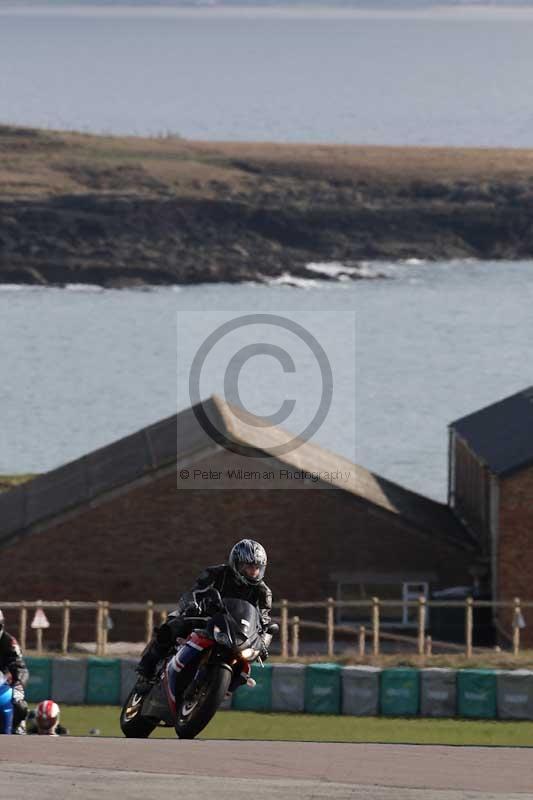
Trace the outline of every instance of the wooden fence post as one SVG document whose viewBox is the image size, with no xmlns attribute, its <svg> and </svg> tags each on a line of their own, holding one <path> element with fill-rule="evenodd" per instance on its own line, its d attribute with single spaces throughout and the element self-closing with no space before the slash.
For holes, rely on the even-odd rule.
<svg viewBox="0 0 533 800">
<path fill-rule="evenodd" d="M 375 656 L 379 655 L 380 649 L 380 602 L 378 597 L 372 597 L 372 622 L 373 644 L 373 655 Z"/>
<path fill-rule="evenodd" d="M 465 603 L 466 606 L 465 611 L 465 631 L 466 653 L 466 658 L 472 658 L 473 625 L 473 597 L 467 597 Z"/>
<path fill-rule="evenodd" d="M 365 647 L 366 635 L 365 626 L 361 625 L 359 628 L 358 643 L 359 656 L 364 658 L 365 654 Z"/>
<path fill-rule="evenodd" d="M 145 628 L 145 642 L 148 643 L 152 637 L 153 626 L 154 620 L 154 604 L 151 600 L 146 602 Z"/>
<path fill-rule="evenodd" d="M 334 653 L 334 616 L 335 602 L 333 598 L 329 597 L 327 600 L 327 649 L 328 657 L 333 657 Z"/>
<path fill-rule="evenodd" d="M 36 649 L 38 655 L 42 655 L 43 649 L 43 631 L 40 627 L 35 629 L 36 641 Z M 42 609 L 43 600 L 38 599 L 36 604 L 38 609 Z"/>
<path fill-rule="evenodd" d="M 297 658 L 299 654 L 299 628 L 300 620 L 299 616 L 294 616 L 292 622 L 292 657 Z"/>
<path fill-rule="evenodd" d="M 108 600 L 103 602 L 102 617 L 102 654 L 104 657 L 107 653 L 109 615 L 109 604 Z"/>
<path fill-rule="evenodd" d="M 424 654 L 425 635 L 426 619 L 426 599 L 424 595 L 420 595 L 418 601 L 418 654 L 422 657 Z"/>
<path fill-rule="evenodd" d="M 281 644 L 281 657 L 288 658 L 288 642 L 289 638 L 288 623 L 288 601 L 285 599 L 281 599 L 281 614 L 280 618 L 281 624 L 280 638 Z"/>
<path fill-rule="evenodd" d="M 161 624 L 165 623 L 167 619 L 168 615 L 167 611 L 165 610 L 160 612 L 160 620 Z"/>
<path fill-rule="evenodd" d="M 27 610 L 25 601 L 22 601 L 20 605 L 19 624 L 19 638 L 20 646 L 23 652 L 26 650 L 26 642 L 27 620 Z"/>
<path fill-rule="evenodd" d="M 513 654 L 518 656 L 520 648 L 520 633 L 521 611 L 521 604 L 519 598 L 515 597 L 514 600 L 513 629 L 512 641 L 513 645 Z"/>
<path fill-rule="evenodd" d="M 96 655 L 101 657 L 102 653 L 102 613 L 103 609 L 102 605 L 102 601 L 97 601 L 96 612 L 95 632 L 96 642 Z"/>
<path fill-rule="evenodd" d="M 429 634 L 426 638 L 426 651 L 425 649 L 426 656 L 431 656 L 432 654 L 432 638 Z"/>
<path fill-rule="evenodd" d="M 70 626 L 70 600 L 65 600 L 63 604 L 62 629 L 62 653 L 67 655 L 68 651 L 69 636 Z"/>
</svg>

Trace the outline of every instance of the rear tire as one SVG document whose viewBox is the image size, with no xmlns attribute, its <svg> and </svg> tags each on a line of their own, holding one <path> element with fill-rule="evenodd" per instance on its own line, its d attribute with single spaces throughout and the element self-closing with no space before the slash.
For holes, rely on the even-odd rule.
<svg viewBox="0 0 533 800">
<path fill-rule="evenodd" d="M 218 667 L 212 672 L 207 681 L 200 686 L 198 692 L 192 697 L 182 697 L 177 710 L 177 721 L 175 727 L 178 737 L 184 739 L 192 739 L 206 727 L 224 700 L 232 679 L 231 671 L 223 667 Z"/>
<path fill-rule="evenodd" d="M 120 716 L 120 727 L 126 738 L 148 738 L 155 728 L 158 723 L 142 716 L 142 709 L 144 696 L 139 694 L 133 689 L 126 701 L 122 709 Z"/>
</svg>

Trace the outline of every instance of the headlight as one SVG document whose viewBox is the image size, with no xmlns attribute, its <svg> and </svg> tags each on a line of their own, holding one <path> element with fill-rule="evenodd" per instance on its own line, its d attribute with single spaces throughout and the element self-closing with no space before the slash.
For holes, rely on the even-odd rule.
<svg viewBox="0 0 533 800">
<path fill-rule="evenodd" d="M 253 659 L 257 656 L 259 651 L 252 648 L 247 648 L 241 651 L 241 655 L 244 659 L 248 660 L 252 660 Z"/>
</svg>

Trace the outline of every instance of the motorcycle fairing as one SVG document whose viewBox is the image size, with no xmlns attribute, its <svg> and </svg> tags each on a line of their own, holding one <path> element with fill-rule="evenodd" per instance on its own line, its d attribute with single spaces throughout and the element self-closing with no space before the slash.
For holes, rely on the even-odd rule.
<svg viewBox="0 0 533 800">
<path fill-rule="evenodd" d="M 13 713 L 13 692 L 11 687 L 4 678 L 3 674 L 0 672 L 0 734 L 6 734 L 8 735 L 12 733 Z"/>
<path fill-rule="evenodd" d="M 173 726 L 175 721 L 175 706 L 173 710 L 169 702 L 169 694 L 166 673 L 166 664 L 162 674 L 161 680 L 159 680 L 145 697 L 142 707 L 142 712 L 143 716 L 150 717 L 160 720 L 169 726 Z"/>
<path fill-rule="evenodd" d="M 207 627 L 208 634 L 216 639 L 216 629 L 223 633 L 238 647 L 243 647 L 246 643 L 253 647 L 258 641 L 262 628 L 260 616 L 257 607 L 245 600 L 234 598 L 224 598 L 224 604 L 225 608 L 213 616 L 209 621 Z"/>
</svg>

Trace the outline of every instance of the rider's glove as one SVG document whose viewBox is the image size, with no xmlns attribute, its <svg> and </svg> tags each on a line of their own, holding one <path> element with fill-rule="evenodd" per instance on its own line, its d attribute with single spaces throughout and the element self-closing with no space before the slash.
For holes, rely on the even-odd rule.
<svg viewBox="0 0 533 800">
<path fill-rule="evenodd" d="M 196 617 L 202 616 L 202 609 L 199 603 L 195 600 L 190 600 L 187 604 L 184 610 L 185 616 L 189 616 Z"/>
</svg>

